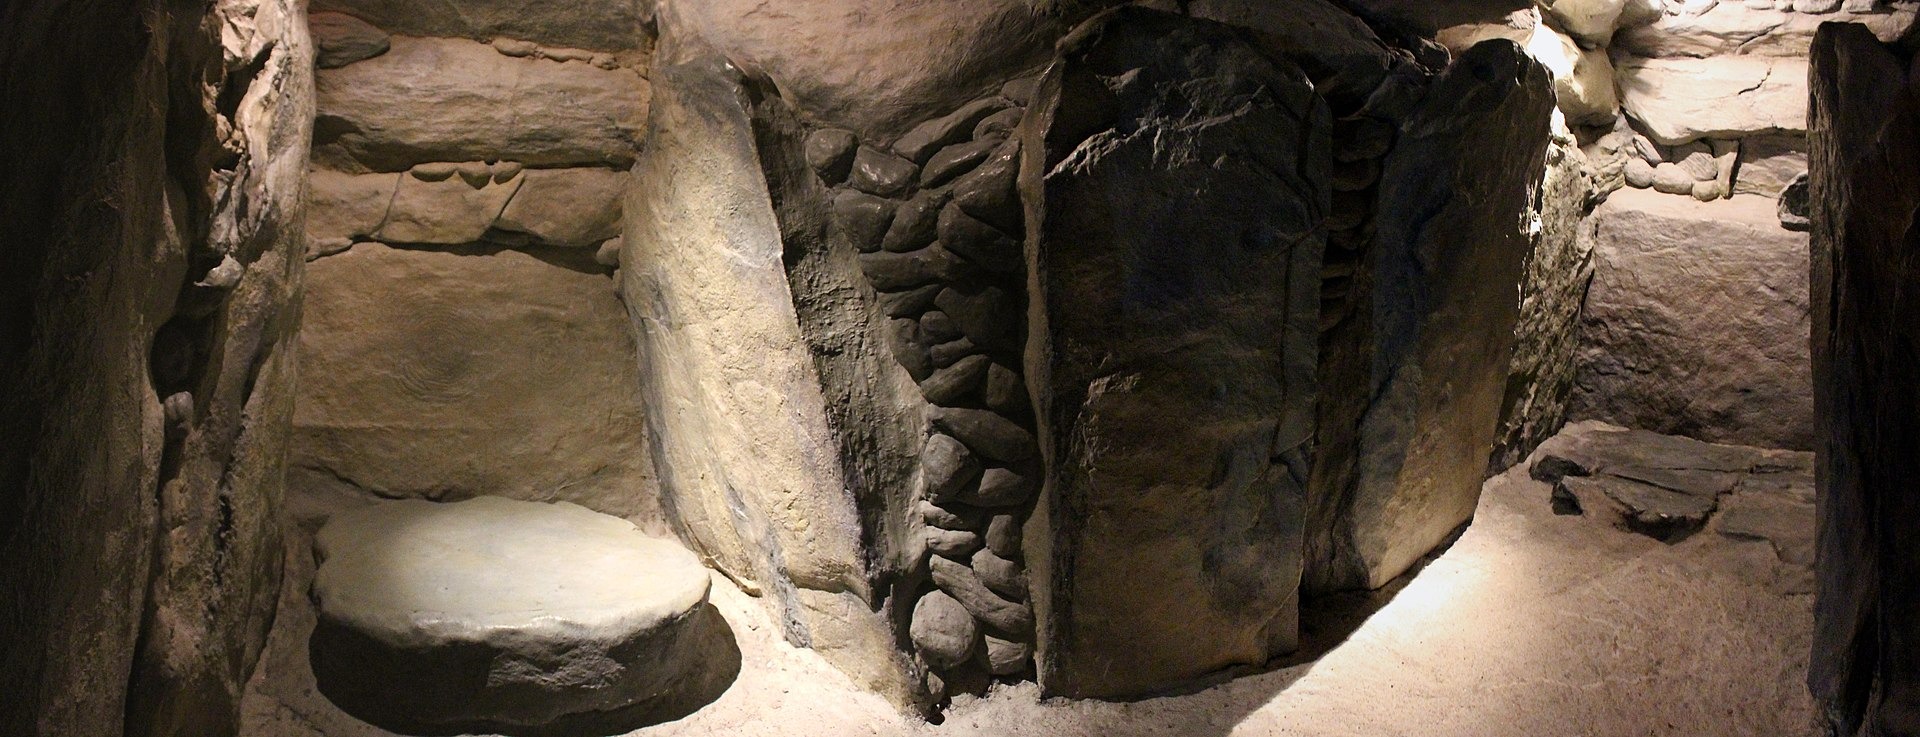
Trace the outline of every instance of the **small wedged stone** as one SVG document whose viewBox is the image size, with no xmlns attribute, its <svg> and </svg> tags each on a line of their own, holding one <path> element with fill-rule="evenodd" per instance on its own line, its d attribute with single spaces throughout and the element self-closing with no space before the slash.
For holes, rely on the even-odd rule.
<svg viewBox="0 0 1920 737">
<path fill-rule="evenodd" d="M 951 251 L 988 270 L 1003 273 L 1019 273 L 1024 267 L 1024 256 L 1020 243 L 1001 231 L 967 214 L 958 203 L 952 203 L 939 212 L 938 236 L 942 244 Z"/>
<path fill-rule="evenodd" d="M 941 186 L 954 177 L 967 172 L 985 159 L 1002 142 L 994 139 L 987 139 L 954 144 L 943 148 L 928 160 L 922 171 L 921 186 L 927 188 Z"/>
<path fill-rule="evenodd" d="M 1031 609 L 1025 603 L 1010 601 L 993 592 L 968 565 L 942 557 L 934 557 L 930 562 L 931 577 L 938 588 L 951 596 L 978 620 L 999 633 L 1016 637 L 1026 637 L 1032 632 L 1034 621 Z"/>
<path fill-rule="evenodd" d="M 1011 135 L 1019 125 L 1024 115 L 1024 110 L 1016 107 L 1006 109 L 985 118 L 976 126 L 973 133 L 976 139 L 1005 138 Z"/>
<path fill-rule="evenodd" d="M 936 244 L 919 250 L 905 253 L 886 252 L 862 253 L 858 258 L 863 272 L 877 291 L 899 291 L 936 282 L 951 281 L 963 276 L 968 269 L 954 254 Z"/>
<path fill-rule="evenodd" d="M 922 334 L 932 341 L 939 342 L 945 342 L 962 337 L 962 333 L 959 328 L 945 312 L 937 310 L 930 310 L 920 316 Z"/>
<path fill-rule="evenodd" d="M 1029 596 L 1025 571 L 1020 564 L 1002 557 L 989 549 L 978 549 L 971 554 L 970 565 L 986 586 L 991 590 L 1013 601 L 1025 602 Z"/>
<path fill-rule="evenodd" d="M 963 141 L 970 136 L 978 123 L 990 115 L 1008 107 L 1008 102 L 998 98 L 986 98 L 968 104 L 943 117 L 928 121 L 917 126 L 895 142 L 894 151 L 915 163 L 925 163 L 941 148 Z"/>
<path fill-rule="evenodd" d="M 1029 643 L 1012 641 L 986 634 L 985 641 L 989 671 L 995 676 L 1012 676 L 1022 674 L 1030 667 L 1033 654 L 1033 646 Z"/>
<path fill-rule="evenodd" d="M 975 354 L 962 359 L 949 366 L 937 370 L 930 376 L 918 384 L 927 401 L 935 405 L 950 406 L 957 404 L 978 390 L 986 376 L 991 361 L 987 356 Z"/>
<path fill-rule="evenodd" d="M 1033 479 L 1008 468 L 991 468 L 984 471 L 977 488 L 969 493 L 962 493 L 959 497 L 960 501 L 985 507 L 1001 507 L 1017 505 L 1028 501 L 1037 485 Z"/>
<path fill-rule="evenodd" d="M 909 629 L 910 637 L 922 656 L 932 665 L 941 668 L 950 668 L 965 662 L 972 657 L 980 637 L 975 619 L 962 604 L 950 595 L 941 591 L 933 591 L 921 597 L 915 605 Z"/>
<path fill-rule="evenodd" d="M 979 509 L 957 505 L 940 505 L 924 499 L 918 503 L 917 507 L 923 521 L 930 526 L 948 530 L 980 531 L 986 516 Z"/>
<path fill-rule="evenodd" d="M 946 434 L 934 433 L 926 440 L 921 457 L 921 469 L 927 497 L 936 503 L 954 499 L 959 493 L 976 485 L 982 473 L 981 465 L 970 449 L 960 441 Z"/>
<path fill-rule="evenodd" d="M 1009 139 L 994 150 L 988 158 L 972 171 L 958 178 L 951 189 L 954 201 L 968 214 L 1000 230 L 1017 236 L 1024 233 L 1022 205 L 1015 186 L 1017 178 L 1020 158 L 1020 140 Z"/>
<path fill-rule="evenodd" d="M 1003 415 L 1017 417 L 1024 416 L 1031 411 L 1031 407 L 1024 380 L 1019 373 L 996 362 L 988 371 L 984 400 L 987 407 Z"/>
<path fill-rule="evenodd" d="M 850 189 L 838 192 L 834 197 L 832 206 L 835 222 L 851 243 L 863 254 L 881 250 L 884 236 L 888 233 L 895 216 L 895 205 L 889 200 Z"/>
<path fill-rule="evenodd" d="M 450 179 L 458 172 L 458 164 L 454 162 L 428 162 L 412 166 L 409 171 L 413 178 L 428 182 L 438 182 Z"/>
<path fill-rule="evenodd" d="M 937 284 L 905 291 L 879 294 L 877 301 L 883 313 L 892 318 L 916 318 L 932 306 L 934 300 L 943 287 Z"/>
<path fill-rule="evenodd" d="M 977 354 L 981 349 L 970 340 L 963 337 L 934 345 L 930 350 L 930 359 L 934 366 L 942 368 L 953 365 L 970 356 Z"/>
<path fill-rule="evenodd" d="M 925 532 L 926 548 L 933 554 L 957 560 L 966 560 L 982 547 L 983 542 L 979 532 L 964 530 L 954 530 L 935 527 L 928 527 Z"/>
<path fill-rule="evenodd" d="M 1025 315 L 1015 295 L 1004 289 L 995 286 L 975 287 L 954 286 L 943 290 L 935 299 L 935 304 L 949 315 L 974 344 L 992 350 L 1019 351 L 1021 347 Z"/>
<path fill-rule="evenodd" d="M 923 190 L 907 201 L 898 205 L 894 213 L 891 226 L 886 229 L 885 236 L 880 243 L 881 249 L 892 252 L 909 252 L 925 247 L 932 243 L 937 237 L 940 213 L 949 198 L 946 193 Z"/>
<path fill-rule="evenodd" d="M 985 410 L 957 408 L 936 408 L 931 415 L 936 426 L 949 433 L 967 447 L 990 459 L 1005 463 L 1018 463 L 1032 458 L 1037 452 L 1035 436 L 1024 427 L 993 412 Z"/>
<path fill-rule="evenodd" d="M 904 194 L 912 187 L 918 168 L 913 162 L 869 146 L 859 146 L 854 157 L 848 183 L 853 188 L 876 196 L 893 198 Z"/>
<path fill-rule="evenodd" d="M 1019 518 L 1012 514 L 998 514 L 989 519 L 985 539 L 986 546 L 996 554 L 1009 559 L 1016 558 L 1021 554 L 1021 532 L 1022 524 Z"/>
<path fill-rule="evenodd" d="M 809 134 L 803 145 L 803 155 L 809 166 L 821 180 L 831 186 L 843 182 L 851 172 L 857 143 L 855 135 L 849 131 L 838 129 L 821 129 Z"/>
<path fill-rule="evenodd" d="M 485 161 L 471 161 L 457 164 L 455 170 L 460 179 L 471 187 L 479 189 L 493 180 L 491 168 Z"/>
<path fill-rule="evenodd" d="M 927 378 L 934 369 L 927 347 L 921 342 L 917 319 L 896 318 L 892 320 L 887 335 L 888 345 L 896 361 L 917 381 Z"/>
</svg>

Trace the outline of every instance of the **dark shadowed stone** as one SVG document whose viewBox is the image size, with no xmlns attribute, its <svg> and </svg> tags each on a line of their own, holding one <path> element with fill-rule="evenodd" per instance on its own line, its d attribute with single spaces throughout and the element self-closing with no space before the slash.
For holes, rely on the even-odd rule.
<svg viewBox="0 0 1920 737">
<path fill-rule="evenodd" d="M 854 190 L 843 190 L 835 195 L 833 203 L 834 217 L 843 233 L 858 250 L 864 253 L 880 250 L 883 236 L 889 231 L 889 227 L 895 216 L 895 206 L 891 201 Z"/>
<path fill-rule="evenodd" d="M 860 146 L 855 155 L 849 180 L 849 185 L 861 191 L 884 197 L 894 197 L 904 194 L 913 184 L 918 168 L 914 163 L 872 147 Z"/>
<path fill-rule="evenodd" d="M 1021 552 L 1021 533 L 1022 525 L 1019 517 L 1012 514 L 1001 514 L 993 516 L 988 524 L 985 540 L 988 548 L 998 555 L 1011 559 L 1019 556 Z"/>
<path fill-rule="evenodd" d="M 1789 230 L 1805 232 L 1811 229 L 1811 222 L 1809 218 L 1810 206 L 1810 193 L 1807 175 L 1803 174 L 1790 181 L 1781 192 L 1777 203 L 1777 215 L 1782 227 Z"/>
<path fill-rule="evenodd" d="M 1392 123 L 1375 118 L 1359 118 L 1340 127 L 1336 132 L 1334 140 L 1336 162 L 1347 163 L 1376 159 L 1385 155 L 1391 148 L 1397 134 Z"/>
<path fill-rule="evenodd" d="M 1020 243 L 999 230 L 967 214 L 957 203 L 952 203 L 939 212 L 938 235 L 943 245 L 955 253 L 991 271 L 1006 273 L 1018 273 L 1024 266 L 1024 256 Z"/>
<path fill-rule="evenodd" d="M 817 175 L 829 185 L 836 185 L 845 180 L 851 171 L 857 140 L 853 132 L 837 129 L 823 129 L 814 132 L 808 136 L 804 144 L 804 158 Z"/>
<path fill-rule="evenodd" d="M 938 310 L 930 310 L 920 317 L 922 334 L 930 340 L 942 342 L 958 339 L 962 334 L 957 326 L 946 313 Z"/>
<path fill-rule="evenodd" d="M 336 68 L 386 53 L 390 48 L 390 38 L 387 33 L 360 19 L 347 14 L 328 12 L 315 12 L 308 15 L 309 32 L 316 47 L 315 62 L 320 69 Z"/>
<path fill-rule="evenodd" d="M 1024 233 L 1022 205 L 1016 187 L 1021 147 L 1020 139 L 1010 139 L 995 150 L 980 166 L 958 179 L 952 188 L 954 201 L 969 214 L 1001 230 L 1018 235 Z"/>
<path fill-rule="evenodd" d="M 951 145 L 942 149 L 927 162 L 924 168 L 921 184 L 924 187 L 938 187 L 958 175 L 964 173 L 985 159 L 1002 142 L 998 140 L 987 139 Z"/>
<path fill-rule="evenodd" d="M 968 565 L 941 557 L 934 557 L 930 562 L 931 575 L 937 587 L 955 599 L 976 618 L 1001 634 L 1023 638 L 1033 631 L 1033 612 L 1025 603 L 1010 601 L 991 591 Z"/>
<path fill-rule="evenodd" d="M 1571 476 L 1562 479 L 1555 487 L 1555 497 L 1565 496 L 1577 500 L 1577 506 L 1585 515 L 1604 514 L 1609 522 L 1621 528 L 1669 542 L 1676 542 L 1702 527 L 1717 506 L 1717 496 L 1689 494 L 1610 475 L 1590 477 Z"/>
<path fill-rule="evenodd" d="M 1370 118 L 1352 122 L 1335 158 L 1350 161 L 1372 158 L 1392 144 L 1377 189 L 1382 207 L 1373 215 L 1370 269 L 1354 282 L 1368 291 L 1348 295 L 1360 308 L 1330 333 L 1322 378 L 1322 440 L 1315 455 L 1307 571 L 1308 591 L 1376 588 L 1399 576 L 1472 516 L 1499 431 L 1520 308 L 1520 286 L 1535 238 L 1528 228 L 1531 191 L 1543 177 L 1554 97 L 1549 72 L 1508 40 L 1482 42 L 1465 52 L 1439 76 L 1395 136 L 1392 125 Z"/>
<path fill-rule="evenodd" d="M 931 414 L 935 425 L 956 437 L 969 448 L 990 459 L 1005 463 L 1015 463 L 1032 458 L 1038 452 L 1033 434 L 1013 421 L 987 410 L 955 408 L 935 408 Z"/>
<path fill-rule="evenodd" d="M 1010 676 L 1022 674 L 1031 666 L 1033 647 L 1031 643 L 1006 640 L 988 634 L 985 638 L 989 670 L 995 676 Z"/>
<path fill-rule="evenodd" d="M 1013 601 L 1026 601 L 1028 597 L 1027 580 L 1023 569 L 1020 564 L 1001 557 L 991 550 L 981 549 L 972 553 L 970 564 L 983 583 L 991 590 Z"/>
<path fill-rule="evenodd" d="M 996 362 L 989 370 L 985 395 L 985 403 L 988 408 L 1005 415 L 1018 417 L 1023 416 L 1032 411 L 1024 380 L 1017 372 Z"/>
<path fill-rule="evenodd" d="M 1024 115 L 1024 111 L 1019 108 L 1010 108 L 996 113 L 981 121 L 974 129 L 974 138 L 979 139 L 1004 138 L 1014 132 Z"/>
<path fill-rule="evenodd" d="M 936 282 L 949 281 L 964 275 L 969 269 L 953 254 L 937 244 L 908 253 L 880 252 L 860 254 L 859 259 L 862 270 L 877 291 L 899 291 Z"/>
<path fill-rule="evenodd" d="M 984 471 L 977 489 L 969 493 L 962 493 L 960 500 L 970 504 L 988 507 L 1000 507 L 1021 504 L 1029 499 L 1036 486 L 1033 479 L 1008 468 L 991 468 Z"/>
<path fill-rule="evenodd" d="M 1047 694 L 1118 699 L 1155 692 L 1237 665 L 1261 663 L 1295 646 L 1302 532 L 1304 446 L 1311 437 L 1321 242 L 1316 230 L 1328 209 L 1330 115 L 1301 70 L 1253 47 L 1231 27 L 1132 7 L 1104 13 L 1064 40 L 1023 129 L 1028 157 L 1020 185 L 1025 199 L 1045 212 L 1027 243 L 1038 259 L 1037 319 L 1048 381 L 1038 397 L 1049 462 L 1044 493 L 1029 531 L 1050 550 L 1028 559 L 1042 613 L 1040 680 Z"/>
<path fill-rule="evenodd" d="M 912 641 L 929 663 L 937 667 L 946 668 L 961 664 L 971 658 L 979 640 L 979 632 L 973 616 L 953 597 L 940 591 L 933 591 L 921 597 L 915 605 L 909 630 Z"/>
<path fill-rule="evenodd" d="M 953 286 L 944 290 L 936 297 L 935 304 L 948 314 L 973 343 L 988 350 L 1020 350 L 1025 314 L 1015 294 L 996 286 Z"/>
<path fill-rule="evenodd" d="M 1920 477 L 1920 324 L 1914 321 L 1920 295 L 1920 228 L 1920 104 L 1909 52 L 1881 45 L 1863 25 L 1827 23 L 1815 34 L 1811 54 L 1809 136 L 1812 308 L 1818 503 L 1815 633 L 1808 679 L 1826 735 L 1920 734 L 1920 673 L 1914 669 L 1920 640 L 1920 547 L 1913 543 L 1920 508 L 1913 480 Z"/>
<path fill-rule="evenodd" d="M 900 204 L 894 214 L 892 224 L 886 231 L 881 247 L 890 252 L 904 252 L 916 250 L 931 244 L 936 239 L 939 213 L 949 198 L 945 192 L 922 191 L 909 200 Z"/>
<path fill-rule="evenodd" d="M 984 118 L 1008 107 L 1008 103 L 998 98 L 988 98 L 970 103 L 947 115 L 919 125 L 900 138 L 894 145 L 895 151 L 916 163 L 924 163 L 943 147 L 964 141 L 970 137 L 976 125 Z"/>
<path fill-rule="evenodd" d="M 966 357 L 973 355 L 979 351 L 979 347 L 965 337 L 938 344 L 931 349 L 931 359 L 936 366 L 941 367 L 949 366 Z"/>
<path fill-rule="evenodd" d="M 926 346 L 921 342 L 917 319 L 896 319 L 891 321 L 887 335 L 888 344 L 895 358 L 916 381 L 924 379 L 931 375 L 934 368 Z"/>
<path fill-rule="evenodd" d="M 916 318 L 930 307 L 940 291 L 945 288 L 940 285 L 935 284 L 900 292 L 881 293 L 877 300 L 884 314 L 894 318 Z"/>
<path fill-rule="evenodd" d="M 979 390 L 988 370 L 990 359 L 982 355 L 973 355 L 958 361 L 949 366 L 937 370 L 929 377 L 920 383 L 920 388 L 927 401 L 935 405 L 950 406 L 959 403 Z"/>
<path fill-rule="evenodd" d="M 917 505 L 923 520 L 930 526 L 951 530 L 965 530 L 978 531 L 985 520 L 984 513 L 980 510 L 959 505 L 942 506 L 923 499 Z"/>
<path fill-rule="evenodd" d="M 1529 474 L 1536 480 L 1552 483 L 1567 475 L 1586 476 L 1621 469 L 1636 469 L 1643 475 L 1650 470 L 1691 470 L 1728 473 L 1755 471 L 1769 460 L 1767 452 L 1759 449 L 1708 443 L 1690 438 L 1667 435 L 1636 429 L 1596 429 L 1590 432 L 1565 433 L 1542 447 Z"/>
<path fill-rule="evenodd" d="M 921 455 L 921 465 L 927 496 L 935 502 L 945 501 L 974 486 L 981 476 L 981 466 L 967 446 L 947 435 L 936 433 L 929 437 Z"/>
<path fill-rule="evenodd" d="M 942 529 L 937 527 L 929 527 L 926 531 L 926 542 L 928 550 L 934 554 L 964 561 L 982 546 L 982 536 L 976 531 Z"/>
</svg>

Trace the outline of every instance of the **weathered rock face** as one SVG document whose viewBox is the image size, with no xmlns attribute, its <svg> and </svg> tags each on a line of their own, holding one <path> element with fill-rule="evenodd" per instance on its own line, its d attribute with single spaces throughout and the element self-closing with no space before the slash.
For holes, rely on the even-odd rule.
<svg viewBox="0 0 1920 737">
<path fill-rule="evenodd" d="M 888 142 L 914 125 L 997 89 L 1001 80 L 1043 64 L 1062 30 L 1052 15 L 1023 0 L 930 3 L 913 0 L 855 0 L 769 4 L 755 0 L 669 0 L 661 8 L 661 25 L 703 38 L 750 79 L 766 80 L 781 98 L 813 120 Z"/>
<path fill-rule="evenodd" d="M 511 161 L 533 166 L 629 166 L 632 162 L 646 114 L 648 83 L 632 70 L 618 67 L 607 69 L 588 62 L 510 56 L 494 46 L 462 39 L 399 37 L 383 55 L 317 74 L 319 117 L 315 124 L 315 161 L 343 171 L 397 171 L 428 162 Z"/>
<path fill-rule="evenodd" d="M 1807 67 L 1804 59 L 1737 56 L 1714 59 L 1710 64 L 1688 59 L 1627 58 L 1617 65 L 1622 106 L 1656 142 L 1672 146 L 1702 138 L 1735 138 L 1754 133 L 1805 132 Z"/>
<path fill-rule="evenodd" d="M 660 520 L 634 350 L 625 314 L 605 270 L 583 252 L 546 249 L 516 251 L 484 246 L 447 250 L 406 250 L 366 243 L 312 263 L 300 347 L 301 398 L 295 417 L 294 464 L 302 490 L 343 493 L 351 497 L 458 499 L 485 494 L 540 501 L 561 500 L 657 526 Z"/>
<path fill-rule="evenodd" d="M 887 617 L 871 582 L 856 488 L 842 464 L 822 379 L 804 336 L 783 258 L 782 232 L 755 139 L 744 80 L 701 40 L 666 21 L 652 75 L 656 92 L 644 150 L 626 201 L 620 279 L 629 314 L 637 329 L 647 420 L 667 518 L 705 560 L 763 596 L 785 624 L 788 641 L 814 647 L 864 686 L 906 705 L 920 701 L 920 686 L 897 643 L 903 642 L 905 621 Z M 888 391 L 915 391 L 896 383 Z M 894 421 L 920 421 L 908 414 Z"/>
<path fill-rule="evenodd" d="M 1072 696 L 1131 697 L 1236 665 L 1259 663 L 1295 645 L 1306 447 L 1312 432 L 1314 345 L 1321 236 L 1315 225 L 1329 209 L 1329 114 L 1301 71 L 1260 53 L 1229 27 L 1140 9 L 1122 9 L 1091 21 L 1062 44 L 1062 57 L 1045 80 L 1023 140 L 1029 154 L 1022 168 L 1039 289 L 1029 367 L 1039 394 L 1048 481 L 1045 496 L 1025 534 L 1040 612 L 1040 679 L 1046 691 Z"/>
<path fill-rule="evenodd" d="M 1809 682 L 1829 735 L 1898 734 L 1920 731 L 1919 677 L 1912 665 L 1920 648 L 1920 560 L 1911 544 L 1913 520 L 1920 518 L 1909 481 L 1920 467 L 1920 430 L 1914 424 L 1920 402 L 1920 357 L 1913 334 L 1914 254 L 1920 247 L 1913 224 L 1920 218 L 1920 148 L 1920 113 L 1909 59 L 1897 57 L 1859 26 L 1826 26 L 1815 37 L 1812 54 L 1811 185 L 1814 392 L 1818 419 L 1816 440 L 1819 510 L 1816 627 Z"/>
<path fill-rule="evenodd" d="M 1593 219 L 1594 276 L 1583 315 L 1574 415 L 1717 442 L 1801 449 L 1812 447 L 1812 411 L 1807 350 L 1806 237 L 1780 228 L 1772 199 L 1744 195 L 1710 204 L 1644 190 L 1621 190 L 1597 210 Z"/>
<path fill-rule="evenodd" d="M 1322 384 L 1341 393 L 1322 403 L 1323 413 L 1358 419 L 1357 431 L 1323 425 L 1313 488 L 1315 522 L 1308 550 L 1309 587 L 1318 590 L 1380 586 L 1401 573 L 1470 516 L 1496 439 L 1519 309 L 1519 285 L 1533 242 L 1523 218 L 1544 168 L 1548 122 L 1553 103 L 1548 72 L 1508 41 L 1490 41 L 1470 49 L 1436 80 L 1404 123 L 1382 175 L 1368 269 L 1373 297 L 1360 314 L 1371 337 L 1337 377 L 1322 370 Z M 1513 131 L 1537 131 L 1522 146 Z M 1345 436 L 1358 439 L 1331 446 L 1324 441 Z"/>
<path fill-rule="evenodd" d="M 1884 40 L 1892 41 L 1914 22 L 1915 6 L 1910 3 L 1869 3 L 1881 7 L 1859 12 L 1834 6 L 1823 13 L 1809 13 L 1771 7 L 1755 8 L 1752 3 L 1727 1 L 1715 3 L 1689 3 L 1672 9 L 1650 24 L 1621 30 L 1615 38 L 1615 47 L 1640 57 L 1706 57 L 1729 54 L 1775 57 L 1806 57 L 1816 28 L 1824 22 L 1849 22 L 1865 24 Z"/>
<path fill-rule="evenodd" d="M 682 716 L 717 697 L 739 671 L 740 659 L 723 619 L 707 602 L 711 576 L 695 555 L 672 540 L 649 537 L 625 521 L 569 504 L 536 504 L 488 496 L 447 504 L 405 499 L 336 514 L 317 534 L 313 554 L 320 560 L 312 591 L 318 615 L 310 649 L 318 689 L 349 712 L 382 727 L 409 733 L 493 732 L 590 733 L 622 732 Z"/>
<path fill-rule="evenodd" d="M 620 51 L 644 48 L 648 44 L 653 3 L 640 0 L 532 0 L 438 0 L 424 3 L 393 0 L 315 0 L 311 8 L 316 11 L 334 11 L 355 16 L 392 32 L 414 36 L 428 36 L 469 39 L 482 42 L 499 37 L 599 51 Z"/>
<path fill-rule="evenodd" d="M 13 102 L 0 111 L 0 159 L 7 161 L 0 211 L 13 224 L 0 239 L 0 399 L 0 583 L 8 600 L 0 619 L 0 733 L 75 735 L 229 735 L 235 732 L 239 697 L 265 639 L 280 573 L 279 515 L 291 395 L 293 334 L 300 291 L 305 155 L 312 112 L 312 51 L 297 2 L 265 0 L 198 4 L 19 2 L 0 12 L 0 95 Z"/>
</svg>

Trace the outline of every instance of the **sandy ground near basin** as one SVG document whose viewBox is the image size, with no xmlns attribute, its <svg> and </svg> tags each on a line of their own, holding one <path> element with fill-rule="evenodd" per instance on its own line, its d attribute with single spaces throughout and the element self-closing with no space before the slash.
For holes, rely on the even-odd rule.
<svg viewBox="0 0 1920 737">
<path fill-rule="evenodd" d="M 1347 638 L 1313 662 L 1283 667 L 1195 693 L 1130 703 L 1042 700 L 1033 684 L 998 688 L 983 698 L 961 698 L 940 726 L 901 716 L 879 697 L 863 693 L 815 654 L 785 645 L 757 603 L 716 576 L 712 599 L 732 624 L 745 661 L 739 678 L 721 698 L 688 718 L 634 732 L 638 736 L 755 735 L 842 737 L 866 735 L 1213 736 L 1234 735 L 1504 737 L 1687 735 L 1691 737 L 1814 735 L 1811 703 L 1804 684 L 1811 624 L 1810 577 L 1804 568 L 1779 562 L 1772 541 L 1719 535 L 1714 525 L 1673 546 L 1617 530 L 1588 517 L 1552 515 L 1547 488 L 1516 470 L 1488 482 L 1476 520 L 1458 541 L 1375 612 L 1364 597 L 1322 603 L 1309 645 Z M 295 539 L 296 560 L 266 657 L 244 704 L 246 737 L 385 737 L 389 734 L 342 714 L 315 691 L 304 647 L 314 619 L 304 594 L 312 564 Z M 1812 533 L 1811 509 L 1795 506 L 1790 527 Z"/>
</svg>

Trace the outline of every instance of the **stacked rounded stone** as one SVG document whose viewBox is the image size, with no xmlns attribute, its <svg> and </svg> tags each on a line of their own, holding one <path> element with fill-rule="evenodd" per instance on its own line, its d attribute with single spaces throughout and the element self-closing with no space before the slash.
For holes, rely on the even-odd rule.
<svg viewBox="0 0 1920 737">
<path fill-rule="evenodd" d="M 1663 146 L 1644 136 L 1636 135 L 1625 162 L 1624 177 L 1627 185 L 1642 189 L 1650 188 L 1667 194 L 1690 195 L 1704 202 L 1729 197 L 1735 192 L 1734 178 L 1741 147 L 1740 140 L 1724 139 L 1698 140 L 1672 146 Z"/>
<path fill-rule="evenodd" d="M 938 696 L 984 684 L 986 676 L 1018 676 L 1031 671 L 1033 617 L 1017 537 L 1038 486 L 1038 449 L 1021 364 L 1025 340 L 1025 222 L 1016 182 L 1022 148 L 1012 134 L 1024 114 L 1020 101 L 1030 98 L 1029 80 L 914 127 L 889 146 L 863 141 L 847 130 L 813 131 L 802 147 L 806 161 L 823 183 L 836 188 L 832 204 L 836 231 L 858 251 L 858 262 L 886 317 L 889 348 L 929 402 L 931 425 L 920 459 L 919 514 L 932 586 L 921 591 L 911 613 L 909 633 L 929 672 L 929 690 Z"/>
<path fill-rule="evenodd" d="M 738 672 L 739 656 L 724 622 L 707 602 L 710 577 L 694 554 L 672 541 L 649 537 L 626 521 L 567 503 L 547 504 L 481 497 L 452 504 L 404 499 L 338 514 L 318 533 L 314 549 L 320 561 L 312 591 L 320 618 L 311 642 L 313 668 L 322 692 L 347 712 L 385 728 L 412 733 L 496 731 L 514 734 L 588 730 L 625 731 L 688 713 L 716 697 Z"/>
</svg>

